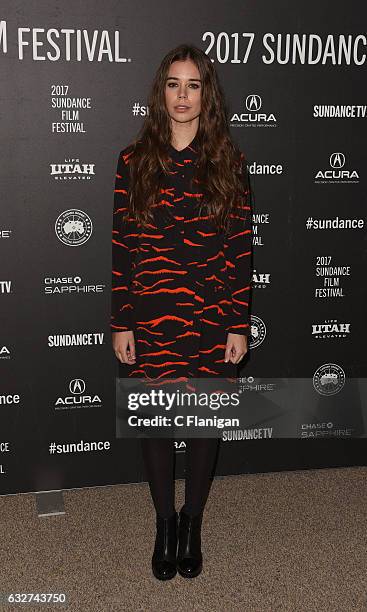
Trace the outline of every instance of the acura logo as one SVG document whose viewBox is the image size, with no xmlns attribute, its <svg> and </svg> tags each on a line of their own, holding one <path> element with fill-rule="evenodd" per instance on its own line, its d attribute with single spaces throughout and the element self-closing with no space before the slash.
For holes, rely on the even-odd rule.
<svg viewBox="0 0 367 612">
<path fill-rule="evenodd" d="M 262 103 L 260 95 L 252 94 L 246 97 L 246 101 L 245 104 L 248 111 L 254 111 L 256 112 L 260 110 Z"/>
<path fill-rule="evenodd" d="M 330 155 L 330 166 L 333 168 L 342 168 L 345 164 L 345 157 L 344 153 L 336 152 Z"/>
<path fill-rule="evenodd" d="M 72 394 L 79 395 L 83 393 L 84 393 L 86 387 L 85 382 L 84 380 L 80 379 L 74 379 L 70 381 L 69 385 L 69 389 Z"/>
</svg>

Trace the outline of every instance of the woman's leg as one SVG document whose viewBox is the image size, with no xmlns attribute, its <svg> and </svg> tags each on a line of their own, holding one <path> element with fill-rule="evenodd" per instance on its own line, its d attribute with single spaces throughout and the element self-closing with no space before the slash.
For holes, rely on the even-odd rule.
<svg viewBox="0 0 367 612">
<path fill-rule="evenodd" d="M 141 438 L 142 450 L 143 457 L 151 494 L 156 512 L 160 517 L 167 518 L 171 517 L 175 512 L 175 453 L 174 440 L 171 438 L 151 438 Z"/>
<path fill-rule="evenodd" d="M 190 516 L 196 516 L 204 509 L 209 493 L 216 465 L 217 454 L 219 446 L 219 438 L 190 438 L 186 440 L 186 463 L 185 486 L 185 503 L 183 507 L 183 511 Z"/>
</svg>

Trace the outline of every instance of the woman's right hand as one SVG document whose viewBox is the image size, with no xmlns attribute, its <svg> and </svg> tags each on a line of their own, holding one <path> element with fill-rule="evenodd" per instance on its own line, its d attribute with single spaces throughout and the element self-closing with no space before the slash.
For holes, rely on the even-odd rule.
<svg viewBox="0 0 367 612">
<path fill-rule="evenodd" d="M 135 356 L 135 345 L 134 334 L 132 330 L 127 331 L 119 332 L 112 332 L 112 341 L 113 349 L 117 358 L 122 363 L 133 365 L 136 361 Z"/>
</svg>

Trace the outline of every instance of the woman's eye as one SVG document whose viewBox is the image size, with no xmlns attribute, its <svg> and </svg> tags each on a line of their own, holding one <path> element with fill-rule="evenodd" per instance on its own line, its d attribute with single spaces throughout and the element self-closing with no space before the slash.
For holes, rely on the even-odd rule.
<svg viewBox="0 0 367 612">
<path fill-rule="evenodd" d="M 191 87 L 195 89 L 199 88 L 199 85 L 195 83 L 191 83 L 193 84 L 189 84 L 189 87 Z M 178 84 L 177 83 L 171 82 L 172 83 L 168 83 L 168 87 L 174 87 Z"/>
</svg>

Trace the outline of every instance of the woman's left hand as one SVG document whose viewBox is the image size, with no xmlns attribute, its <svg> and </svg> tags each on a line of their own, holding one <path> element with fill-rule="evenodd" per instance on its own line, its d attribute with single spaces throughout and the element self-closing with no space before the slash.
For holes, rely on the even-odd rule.
<svg viewBox="0 0 367 612">
<path fill-rule="evenodd" d="M 224 360 L 226 362 L 230 361 L 234 364 L 237 364 L 241 361 L 248 350 L 247 336 L 239 334 L 228 333 L 227 337 L 227 341 Z"/>
</svg>

